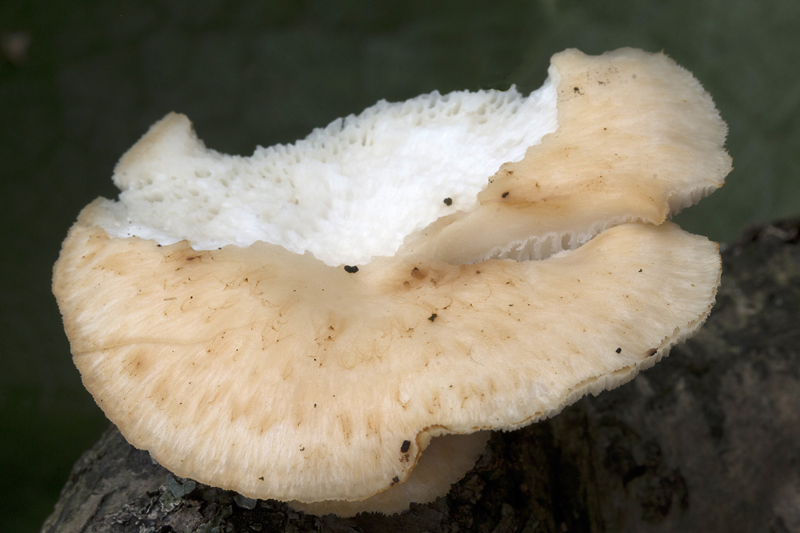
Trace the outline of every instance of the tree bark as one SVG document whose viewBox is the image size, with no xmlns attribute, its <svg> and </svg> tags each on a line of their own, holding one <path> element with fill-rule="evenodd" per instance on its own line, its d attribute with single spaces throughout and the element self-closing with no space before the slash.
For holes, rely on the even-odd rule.
<svg viewBox="0 0 800 533">
<path fill-rule="evenodd" d="M 233 493 L 173 477 L 145 453 L 130 446 L 113 426 L 76 463 L 43 532 L 291 532 L 324 531 L 439 532 L 478 531 L 495 532 L 640 531 L 648 532 L 725 531 L 800 532 L 800 248 L 800 219 L 754 228 L 723 252 L 723 275 L 716 306 L 704 328 L 688 342 L 673 349 L 671 356 L 621 388 L 579 401 L 555 417 L 514 432 L 494 434 L 482 460 L 446 497 L 395 516 L 364 514 L 349 519 L 310 516 L 295 512 L 279 501 L 249 501 Z"/>
</svg>

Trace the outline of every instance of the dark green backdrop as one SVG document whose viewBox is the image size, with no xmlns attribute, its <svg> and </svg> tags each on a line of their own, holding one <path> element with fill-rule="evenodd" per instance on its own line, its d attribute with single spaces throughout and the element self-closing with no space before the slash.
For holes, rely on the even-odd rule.
<svg viewBox="0 0 800 533">
<path fill-rule="evenodd" d="M 396 100 L 435 90 L 505 88 L 514 82 L 527 92 L 543 82 L 550 54 L 572 46 L 593 54 L 625 45 L 666 52 L 694 73 L 712 95 L 730 127 L 728 146 L 736 166 L 725 188 L 678 218 L 683 227 L 725 242 L 750 223 L 800 212 L 800 2 L 789 0 L 695 0 L 631 1 L 523 0 L 492 2 L 406 0 L 399 2 L 313 0 L 303 1 L 45 1 L 0 0 L 0 25 L 5 53 L 0 56 L 0 216 L 3 242 L 0 337 L 0 532 L 35 531 L 50 511 L 72 463 L 108 423 L 83 388 L 71 362 L 59 315 L 49 289 L 50 271 L 66 232 L 83 205 L 100 195 L 115 196 L 110 177 L 115 160 L 155 121 L 171 109 L 187 113 L 210 148 L 247 155 L 259 144 L 290 142 L 339 116 L 358 112 L 381 98 Z M 23 43 L 30 38 L 26 54 L 15 53 L 9 43 Z"/>
</svg>

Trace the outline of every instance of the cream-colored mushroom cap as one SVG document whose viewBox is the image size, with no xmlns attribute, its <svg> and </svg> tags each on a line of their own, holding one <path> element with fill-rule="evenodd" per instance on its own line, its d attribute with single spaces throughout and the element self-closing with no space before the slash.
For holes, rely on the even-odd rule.
<svg viewBox="0 0 800 533">
<path fill-rule="evenodd" d="M 442 218 L 408 240 L 407 250 L 451 262 L 474 262 L 493 257 L 505 257 L 521 260 L 541 258 L 564 249 L 573 249 L 601 231 L 619 223 L 635 221 L 658 224 L 719 188 L 731 169 L 731 158 L 723 149 L 727 129 L 711 99 L 692 75 L 663 54 L 649 54 L 635 49 L 621 49 L 595 58 L 573 50 L 554 55 L 552 62 L 560 76 L 557 93 L 559 130 L 546 136 L 542 143 L 530 147 L 523 160 L 506 163 L 489 181 L 489 185 L 478 194 L 475 206 Z"/>
<path fill-rule="evenodd" d="M 527 98 L 512 92 L 431 94 L 401 104 L 380 103 L 359 116 L 338 121 L 294 145 L 260 149 L 248 159 L 206 150 L 184 116 L 170 115 L 156 125 L 121 159 L 113 178 L 122 191 L 119 202 L 98 199 L 84 209 L 66 239 L 54 272 L 53 288 L 83 383 L 130 443 L 146 450 L 173 473 L 253 497 L 310 502 L 364 499 L 407 480 L 432 436 L 520 427 L 556 413 L 585 394 L 617 386 L 665 356 L 671 346 L 697 331 L 712 307 L 721 269 L 717 245 L 685 232 L 664 218 L 719 186 L 730 163 L 722 148 L 725 130 L 709 98 L 691 76 L 663 55 L 624 50 L 592 58 L 573 50 L 555 56 L 547 83 Z"/>
</svg>

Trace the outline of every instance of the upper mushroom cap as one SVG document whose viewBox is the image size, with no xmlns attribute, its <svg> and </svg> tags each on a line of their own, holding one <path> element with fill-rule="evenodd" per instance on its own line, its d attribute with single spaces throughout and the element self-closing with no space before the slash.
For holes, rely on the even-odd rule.
<svg viewBox="0 0 800 533">
<path fill-rule="evenodd" d="M 558 130 L 545 135 L 541 143 L 530 147 L 522 161 L 505 163 L 478 195 L 478 202 L 470 209 L 444 217 L 407 240 L 408 253 L 420 253 L 450 262 L 474 262 L 493 257 L 509 257 L 521 260 L 543 257 L 555 251 L 573 248 L 607 228 L 620 223 L 634 221 L 658 224 L 719 188 L 731 169 L 731 158 L 723 148 L 727 130 L 710 97 L 692 75 L 663 54 L 651 54 L 635 49 L 625 48 L 598 56 L 587 56 L 574 49 L 553 55 L 552 63 L 561 78 L 557 88 Z"/>
<path fill-rule="evenodd" d="M 584 395 L 621 384 L 668 353 L 670 347 L 698 329 L 712 307 L 721 268 L 716 245 L 672 224 L 623 224 L 604 231 L 579 248 L 538 261 L 483 259 L 515 246 L 527 226 L 533 238 L 575 232 L 586 235 L 628 220 L 660 223 L 675 210 L 721 183 L 724 162 L 717 113 L 694 79 L 663 56 L 625 50 L 591 59 L 573 50 L 557 56 L 560 126 L 514 166 L 506 166 L 462 213 L 434 221 L 428 230 L 418 228 L 396 255 L 377 256 L 354 272 L 258 239 L 250 245 L 197 250 L 170 235 L 169 205 L 162 228 L 144 228 L 131 206 L 100 199 L 86 207 L 68 235 L 55 268 L 53 285 L 76 362 L 88 390 L 132 445 L 149 450 L 159 462 L 177 474 L 254 497 L 304 501 L 363 499 L 407 478 L 431 436 L 489 429 L 513 429 L 551 415 Z M 130 179 L 144 190 L 163 162 L 168 180 L 180 167 L 163 146 L 185 151 L 193 175 L 199 157 L 217 163 L 223 156 L 204 149 L 174 115 L 146 135 L 119 163 L 118 184 Z M 632 104 L 630 114 L 610 100 L 612 93 L 591 91 L 589 79 L 601 87 L 617 85 L 630 100 L 640 91 L 655 93 L 647 101 L 666 100 L 666 108 L 646 116 L 669 125 L 643 127 L 640 108 Z M 590 112 L 561 113 L 571 90 L 591 108 L 615 108 L 614 142 L 605 138 L 607 125 L 577 123 Z M 563 151 L 589 161 L 565 173 L 554 158 Z M 697 124 L 679 112 L 672 91 L 693 102 Z M 602 167 L 604 179 L 592 187 L 585 184 L 590 164 Z M 708 163 L 687 138 L 705 139 Z M 165 242 L 112 234 L 131 230 L 145 237 L 165 236 Z M 569 194 L 538 197 L 537 189 L 562 189 Z M 649 147 L 672 155 L 647 157 L 638 152 Z M 580 136 L 563 147 L 558 132 Z M 467 252 L 449 245 L 448 230 Z M 653 144 L 641 143 L 653 131 L 661 132 Z M 509 223 L 509 235 L 490 224 Z M 636 91 L 626 92 L 642 78 L 646 81 Z M 575 79 L 588 80 L 574 92 Z"/>
</svg>

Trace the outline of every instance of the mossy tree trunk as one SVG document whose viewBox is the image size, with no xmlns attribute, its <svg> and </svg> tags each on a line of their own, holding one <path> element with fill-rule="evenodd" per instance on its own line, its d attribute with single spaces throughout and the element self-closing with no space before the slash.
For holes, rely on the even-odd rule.
<svg viewBox="0 0 800 533">
<path fill-rule="evenodd" d="M 800 531 L 800 252 L 798 219 L 753 229 L 724 252 L 722 284 L 713 313 L 698 335 L 672 351 L 671 356 L 627 385 L 593 398 L 583 399 L 554 418 L 512 433 L 495 433 L 482 460 L 450 493 L 430 505 L 414 505 L 409 512 L 389 517 L 369 514 L 347 519 L 307 516 L 278 502 L 246 500 L 230 492 L 175 478 L 143 452 L 130 447 L 113 426 L 75 465 L 55 509 L 43 528 L 44 532 L 106 531 L 111 532 L 346 531 L 479 531 L 510 532 L 621 531 Z"/>
</svg>

